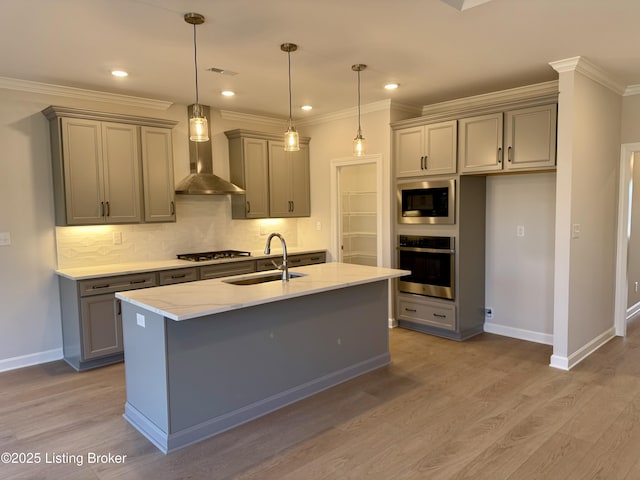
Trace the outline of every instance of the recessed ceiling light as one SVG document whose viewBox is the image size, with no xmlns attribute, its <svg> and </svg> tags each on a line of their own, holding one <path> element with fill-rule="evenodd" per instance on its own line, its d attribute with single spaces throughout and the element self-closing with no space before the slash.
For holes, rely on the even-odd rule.
<svg viewBox="0 0 640 480">
<path fill-rule="evenodd" d="M 226 91 L 222 91 L 221 94 L 222 95 L 226 97 L 231 97 L 235 95 L 235 92 L 228 90 L 224 90 Z"/>
<path fill-rule="evenodd" d="M 113 76 L 118 77 L 127 77 L 129 73 L 123 70 L 112 70 L 111 73 Z"/>
<path fill-rule="evenodd" d="M 389 83 L 384 86 L 384 88 L 387 90 L 394 90 L 399 88 L 399 84 L 395 83 Z"/>
<path fill-rule="evenodd" d="M 309 111 L 312 110 L 313 107 L 310 105 L 305 105 L 301 106 L 301 109 L 305 111 Z"/>
</svg>

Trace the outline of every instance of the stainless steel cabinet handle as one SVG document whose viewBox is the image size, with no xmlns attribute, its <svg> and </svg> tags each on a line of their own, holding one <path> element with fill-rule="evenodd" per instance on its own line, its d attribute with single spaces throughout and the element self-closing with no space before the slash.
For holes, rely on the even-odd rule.
<svg viewBox="0 0 640 480">
<path fill-rule="evenodd" d="M 94 285 L 91 288 L 95 290 L 96 289 L 100 289 L 107 288 L 111 285 L 107 283 L 108 284 Z"/>
<path fill-rule="evenodd" d="M 110 204 L 107 200 L 106 205 L 106 215 L 107 217 L 110 216 Z"/>
<path fill-rule="evenodd" d="M 502 147 L 498 147 L 497 162 L 498 164 L 502 163 Z"/>
<path fill-rule="evenodd" d="M 174 201 L 171 201 L 170 204 L 170 213 L 171 215 L 175 215 L 175 205 Z"/>
<path fill-rule="evenodd" d="M 428 155 L 425 155 L 424 158 L 424 169 L 427 170 L 428 170 Z"/>
<path fill-rule="evenodd" d="M 247 213 L 251 213 L 251 210 L 250 203 L 248 200 L 246 203 L 247 209 L 246 207 Z"/>
<path fill-rule="evenodd" d="M 424 170 L 424 158 L 426 157 L 422 156 L 421 155 L 420 160 L 421 165 L 420 168 L 422 170 Z"/>
<path fill-rule="evenodd" d="M 512 148 L 510 145 L 508 148 L 508 162 L 511 162 L 512 160 Z"/>
<path fill-rule="evenodd" d="M 294 212 L 295 208 L 295 205 L 294 201 L 291 201 L 291 212 Z"/>
<path fill-rule="evenodd" d="M 143 280 L 131 280 L 129 283 L 132 285 L 137 284 L 141 284 L 146 283 L 147 280 L 145 279 L 141 279 Z"/>
<path fill-rule="evenodd" d="M 433 313 L 433 316 L 437 318 L 446 318 L 446 315 Z"/>
<path fill-rule="evenodd" d="M 405 311 L 413 313 L 416 313 L 417 311 L 418 310 L 412 309 L 410 309 L 405 307 Z"/>
<path fill-rule="evenodd" d="M 100 202 L 100 216 L 103 217 L 105 216 L 105 211 L 104 202 Z"/>
<path fill-rule="evenodd" d="M 116 313 L 119 317 L 122 313 L 122 307 L 121 302 L 119 299 L 115 299 L 116 303 Z"/>
<path fill-rule="evenodd" d="M 185 278 L 186 276 L 186 274 L 182 273 L 184 274 L 172 274 L 170 278 L 174 279 Z"/>
</svg>

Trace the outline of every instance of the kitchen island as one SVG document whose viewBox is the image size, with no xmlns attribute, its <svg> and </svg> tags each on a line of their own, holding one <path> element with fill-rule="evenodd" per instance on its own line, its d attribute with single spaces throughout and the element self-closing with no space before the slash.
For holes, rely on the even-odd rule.
<svg viewBox="0 0 640 480">
<path fill-rule="evenodd" d="M 267 272 L 116 293 L 122 304 L 127 399 L 123 416 L 165 454 L 229 429 L 354 377 L 388 364 L 390 360 L 388 344 L 388 279 L 408 275 L 409 271 L 328 262 L 289 270 L 295 277 L 286 282 L 280 280 L 252 284 L 253 278 L 265 276 Z M 245 284 L 228 283 L 238 280 Z"/>
</svg>

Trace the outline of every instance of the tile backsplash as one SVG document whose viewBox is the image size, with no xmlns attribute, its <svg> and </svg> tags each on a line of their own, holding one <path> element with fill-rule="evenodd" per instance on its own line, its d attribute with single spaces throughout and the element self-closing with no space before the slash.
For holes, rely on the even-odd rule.
<svg viewBox="0 0 640 480">
<path fill-rule="evenodd" d="M 297 219 L 231 220 L 231 200 L 229 196 L 176 196 L 176 210 L 177 222 L 173 223 L 93 226 L 81 227 L 56 227 L 56 236 L 58 268 L 67 268 L 155 260 L 169 260 L 181 253 L 230 249 L 254 251 L 264 249 L 267 234 L 274 231 L 281 233 L 286 239 L 288 247 L 297 247 Z"/>
</svg>

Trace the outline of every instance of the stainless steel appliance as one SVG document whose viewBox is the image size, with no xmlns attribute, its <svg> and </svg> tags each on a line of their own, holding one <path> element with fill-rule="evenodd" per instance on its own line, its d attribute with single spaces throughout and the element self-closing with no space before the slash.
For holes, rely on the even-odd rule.
<svg viewBox="0 0 640 480">
<path fill-rule="evenodd" d="M 397 187 L 398 223 L 407 224 L 455 224 L 455 179 L 433 180 L 403 183 L 399 183 Z"/>
<path fill-rule="evenodd" d="M 223 250 L 219 251 L 204 252 L 194 253 L 178 254 L 177 258 L 182 260 L 186 260 L 194 262 L 207 261 L 220 259 L 242 257 L 246 256 L 250 256 L 250 252 L 233 250 Z"/>
<path fill-rule="evenodd" d="M 402 292 L 454 300 L 455 296 L 455 237 L 432 236 L 398 235 L 398 268 L 410 270 L 412 274 L 398 279 L 398 290 Z"/>
</svg>

